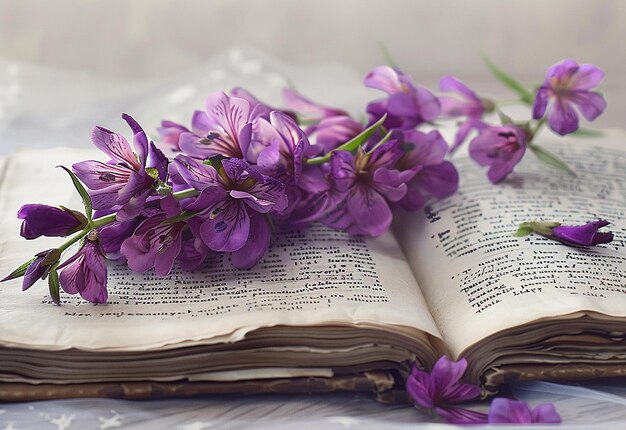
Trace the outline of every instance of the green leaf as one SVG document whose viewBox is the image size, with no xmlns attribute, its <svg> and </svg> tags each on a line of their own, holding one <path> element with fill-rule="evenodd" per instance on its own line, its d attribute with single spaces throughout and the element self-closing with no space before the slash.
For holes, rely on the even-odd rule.
<svg viewBox="0 0 626 430">
<path fill-rule="evenodd" d="M 550 166 L 568 173 L 575 176 L 575 172 L 565 163 L 561 160 L 554 154 L 545 149 L 534 144 L 527 145 L 537 158 L 544 163 Z"/>
<path fill-rule="evenodd" d="M 532 105 L 534 97 L 533 93 L 521 83 L 515 79 L 498 67 L 484 54 L 482 56 L 484 62 L 493 75 L 497 78 L 506 86 L 515 92 L 520 96 L 521 101 L 529 105 Z"/>
<path fill-rule="evenodd" d="M 9 280 L 18 278 L 24 276 L 25 273 L 28 267 L 37 257 L 33 257 L 32 259 L 26 262 L 21 265 L 7 276 L 1 280 L 0 281 L 1 282 Z"/>
<path fill-rule="evenodd" d="M 60 167 L 67 172 L 71 179 L 73 183 L 83 202 L 85 209 L 85 214 L 88 220 L 91 221 L 93 212 L 92 203 L 91 199 L 84 186 L 72 171 L 64 166 L 59 166 Z"/>
<path fill-rule="evenodd" d="M 55 267 L 54 269 L 49 272 L 48 278 L 49 292 L 52 299 L 55 304 L 60 305 L 60 299 L 59 286 L 60 288 L 58 273 Z"/>
<path fill-rule="evenodd" d="M 533 230 L 531 226 L 525 225 L 523 225 L 527 223 L 523 223 L 514 234 L 514 236 L 518 237 L 522 237 L 527 236 L 533 232 Z"/>
<path fill-rule="evenodd" d="M 382 125 L 388 116 L 385 113 L 378 121 L 350 140 L 323 156 L 309 159 L 305 162 L 309 164 L 322 164 L 330 159 L 332 152 L 340 150 L 346 150 L 351 152 L 366 142 L 378 130 L 382 129 Z"/>
</svg>

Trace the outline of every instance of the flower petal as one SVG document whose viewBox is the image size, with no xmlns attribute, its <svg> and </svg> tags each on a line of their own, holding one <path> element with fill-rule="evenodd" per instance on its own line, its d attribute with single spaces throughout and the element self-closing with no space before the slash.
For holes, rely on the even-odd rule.
<svg viewBox="0 0 626 430">
<path fill-rule="evenodd" d="M 480 99 L 477 97 L 475 92 L 468 87 L 461 81 L 457 78 L 449 75 L 441 78 L 439 84 L 440 91 L 445 92 L 453 92 L 461 94 L 467 99 L 476 101 L 480 102 Z"/>
<path fill-rule="evenodd" d="M 483 424 L 487 423 L 487 415 L 483 413 L 463 408 L 453 407 L 445 406 L 447 407 L 436 407 L 435 409 L 436 413 L 444 419 L 448 424 Z"/>
<path fill-rule="evenodd" d="M 598 117 L 606 108 L 607 104 L 603 96 L 598 93 L 586 91 L 578 91 L 570 94 L 570 100 L 575 104 L 586 120 L 592 121 Z"/>
<path fill-rule="evenodd" d="M 384 197 L 374 190 L 366 186 L 356 185 L 347 201 L 347 208 L 354 221 L 363 233 L 374 237 L 379 236 L 387 230 L 391 224 L 392 218 L 392 214 L 388 204 Z"/>
<path fill-rule="evenodd" d="M 243 247 L 248 239 L 250 228 L 250 219 L 244 202 L 234 201 L 226 201 L 221 205 L 216 205 L 210 217 L 201 224 L 200 233 L 203 241 L 210 249 L 220 252 L 231 252 L 236 251 Z"/>
<path fill-rule="evenodd" d="M 488 414 L 488 421 L 490 424 L 495 423 L 533 423 L 533 418 L 530 409 L 525 402 L 512 400 L 504 398 L 494 398 L 492 401 Z"/>
<path fill-rule="evenodd" d="M 201 191 L 208 187 L 213 187 L 219 185 L 220 183 L 217 171 L 214 167 L 203 164 L 190 157 L 180 154 L 179 153 L 173 161 L 179 175 L 188 185 L 197 190 Z"/>
<path fill-rule="evenodd" d="M 378 66 L 367 74 L 364 79 L 364 85 L 367 87 L 381 90 L 389 94 L 393 94 L 404 91 L 406 89 L 400 79 L 400 75 L 395 70 L 388 66 Z"/>
<path fill-rule="evenodd" d="M 596 87 L 601 82 L 604 77 L 604 72 L 596 66 L 589 64 L 580 64 L 578 70 L 578 71 L 572 80 L 571 89 L 576 90 L 589 90 Z"/>
<path fill-rule="evenodd" d="M 254 267 L 263 256 L 269 247 L 271 235 L 271 231 L 265 216 L 257 213 L 250 214 L 250 231 L 248 239 L 243 247 L 232 253 L 231 260 L 234 267 L 245 269 Z"/>
<path fill-rule="evenodd" d="M 536 423 L 561 423 L 561 418 L 553 404 L 548 403 L 544 404 L 537 405 L 531 413 L 532 417 L 532 421 Z"/>
<path fill-rule="evenodd" d="M 579 125 L 578 117 L 575 111 L 569 102 L 558 98 L 552 105 L 548 113 L 548 125 L 552 130 L 561 135 L 565 135 L 573 132 L 577 130 Z"/>
<path fill-rule="evenodd" d="M 216 152 L 223 155 L 238 158 L 242 158 L 242 151 L 239 145 L 239 134 L 242 128 L 249 122 L 250 116 L 250 104 L 244 99 L 229 96 L 224 93 L 217 93 L 208 97 L 205 102 L 205 108 L 209 119 L 219 125 L 223 131 L 223 134 L 217 138 L 212 143 Z"/>
<path fill-rule="evenodd" d="M 99 161 L 87 160 L 88 161 L 79 162 L 72 165 L 72 169 L 75 175 L 91 190 L 99 190 L 115 186 L 117 189 L 121 189 L 128 181 L 133 171 L 125 166 L 112 164 L 106 164 Z"/>
<path fill-rule="evenodd" d="M 109 156 L 110 158 L 118 163 L 125 163 L 134 170 L 140 169 L 141 165 L 138 159 L 132 151 L 129 143 L 124 136 L 102 127 L 97 126 L 93 128 L 91 136 L 92 144 Z"/>
<path fill-rule="evenodd" d="M 550 94 L 550 90 L 545 86 L 541 86 L 537 91 L 533 100 L 532 115 L 533 119 L 539 119 L 543 117 L 547 106 Z"/>
</svg>

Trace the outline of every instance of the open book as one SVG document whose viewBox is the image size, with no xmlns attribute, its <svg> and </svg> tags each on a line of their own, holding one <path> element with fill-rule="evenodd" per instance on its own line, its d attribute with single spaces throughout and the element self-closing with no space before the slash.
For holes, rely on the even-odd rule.
<svg viewBox="0 0 626 430">
<path fill-rule="evenodd" d="M 104 396 L 136 398 L 230 392 L 360 390 L 392 391 L 401 384 L 413 361 L 428 369 L 441 354 L 469 360 L 468 378 L 489 393 L 502 383 L 517 379 L 579 379 L 626 374 L 626 136 L 615 133 L 599 139 L 570 139 L 551 146 L 576 172 L 576 177 L 548 168 L 529 155 L 504 184 L 489 185 L 482 170 L 464 158 L 455 161 L 462 174 L 460 191 L 450 198 L 430 204 L 420 213 L 399 213 L 393 231 L 377 239 L 354 237 L 318 226 L 301 231 L 281 229 L 275 233 L 271 249 L 257 266 L 249 270 L 233 270 L 226 256 L 218 256 L 196 273 L 173 272 L 168 278 L 130 272 L 122 263 L 109 266 L 109 305 L 93 305 L 65 294 L 62 306 L 53 306 L 43 282 L 22 293 L 19 280 L 0 284 L 0 401 L 82 396 Z M 18 236 L 20 222 L 14 215 L 21 204 L 34 202 L 81 208 L 66 174 L 52 166 L 98 157 L 93 151 L 68 149 L 22 151 L 0 159 L 0 272 L 5 275 L 37 252 L 60 244 L 58 238 L 28 242 Z M 615 241 L 594 249 L 570 247 L 535 236 L 520 238 L 512 236 L 520 222 L 536 219 L 578 223 L 601 217 L 612 221 Z"/>
</svg>

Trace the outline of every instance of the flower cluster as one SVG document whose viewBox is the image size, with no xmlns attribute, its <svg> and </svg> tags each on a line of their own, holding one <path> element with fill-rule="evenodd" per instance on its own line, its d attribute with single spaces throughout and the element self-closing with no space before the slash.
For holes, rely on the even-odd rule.
<svg viewBox="0 0 626 430">
<path fill-rule="evenodd" d="M 435 412 L 439 416 L 448 423 L 459 424 L 514 423 L 526 424 L 533 423 L 561 423 L 561 418 L 552 404 L 541 404 L 532 409 L 525 402 L 503 398 L 494 398 L 487 414 L 457 406 L 457 404 L 475 399 L 480 395 L 480 387 L 460 382 L 467 367 L 466 359 L 462 359 L 456 362 L 449 360 L 446 356 L 442 356 L 433 367 L 430 373 L 419 369 L 414 366 L 406 382 L 406 390 L 415 405 L 421 408 Z"/>
<path fill-rule="evenodd" d="M 500 112 L 503 124 L 496 126 L 484 122 L 487 115 L 498 110 L 496 102 L 480 97 L 454 76 L 442 77 L 439 96 L 414 82 L 408 74 L 387 66 L 376 67 L 365 76 L 364 85 L 383 94 L 365 106 L 366 120 L 361 122 L 342 109 L 319 104 L 291 89 L 283 90 L 284 108 L 270 107 L 242 88 L 208 95 L 202 108 L 192 113 L 189 126 L 165 120 L 158 129 L 161 147 L 151 141 L 142 127 L 130 115 L 122 114 L 132 138 L 99 126 L 92 129 L 91 142 L 108 157 L 105 161 L 88 160 L 75 163 L 70 169 L 64 167 L 84 201 L 85 212 L 33 203 L 21 207 L 17 216 L 23 220 L 21 235 L 28 240 L 42 236 L 71 237 L 60 247 L 40 252 L 4 279 L 23 277 L 23 290 L 31 287 L 37 279 L 48 279 L 51 298 L 60 303 L 59 289 L 96 303 L 107 301 L 106 258 L 125 260 L 132 270 L 140 272 L 152 270 L 159 276 L 166 276 L 176 264 L 187 271 L 200 267 L 210 253 L 227 253 L 234 268 L 251 268 L 261 259 L 270 245 L 272 226 L 280 222 L 303 228 L 314 222 L 355 235 L 379 236 L 391 226 L 394 209 L 413 211 L 421 209 L 430 199 L 443 199 L 458 190 L 459 174 L 447 157 L 477 131 L 469 145 L 469 155 L 481 165 L 489 166 L 488 179 L 495 183 L 503 180 L 528 149 L 536 148 L 532 141 L 547 114 L 547 125 L 562 135 L 578 127 L 575 106 L 588 121 L 597 117 L 605 107 L 603 97 L 590 90 L 603 78 L 600 69 L 568 60 L 553 66 L 535 95 L 491 64 L 496 76 L 519 93 L 523 102 L 533 105 L 532 113 L 537 123 L 515 123 Z M 451 149 L 434 121 L 462 118 Z M 63 261 L 64 253 L 74 244 L 81 243 L 77 252 Z"/>
</svg>

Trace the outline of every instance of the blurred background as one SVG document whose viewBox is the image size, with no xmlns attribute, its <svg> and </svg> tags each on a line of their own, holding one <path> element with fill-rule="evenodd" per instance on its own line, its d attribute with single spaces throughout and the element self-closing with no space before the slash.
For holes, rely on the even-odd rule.
<svg viewBox="0 0 626 430">
<path fill-rule="evenodd" d="M 525 82 L 540 83 L 548 67 L 566 57 L 598 65 L 607 73 L 601 88 L 607 95 L 609 107 L 596 124 L 623 128 L 626 115 L 626 1 L 616 0 L 451 0 L 429 1 L 403 0 L 318 0 L 314 1 L 264 0 L 171 0 L 0 0 L 0 139 L 24 137 L 21 130 L 16 137 L 16 125 L 23 129 L 45 116 L 58 118 L 47 129 L 77 124 L 77 110 L 88 112 L 93 121 L 109 122 L 109 112 L 141 107 L 141 116 L 150 122 L 166 116 L 186 121 L 187 112 L 176 118 L 184 100 L 199 107 L 206 91 L 227 90 L 246 77 L 260 76 L 264 79 L 244 79 L 267 102 L 280 103 L 277 89 L 289 80 L 313 98 L 353 109 L 361 109 L 363 101 L 376 96 L 373 92 L 355 93 L 365 72 L 386 61 L 380 46 L 385 46 L 400 67 L 411 74 L 415 81 L 436 91 L 440 75 L 454 74 L 481 92 L 501 94 L 504 90 L 495 84 L 481 61 L 481 52 L 489 55 L 495 63 Z M 154 96 L 169 83 L 175 90 L 167 100 Z M 180 87 L 185 80 L 196 86 Z"/>
</svg>

